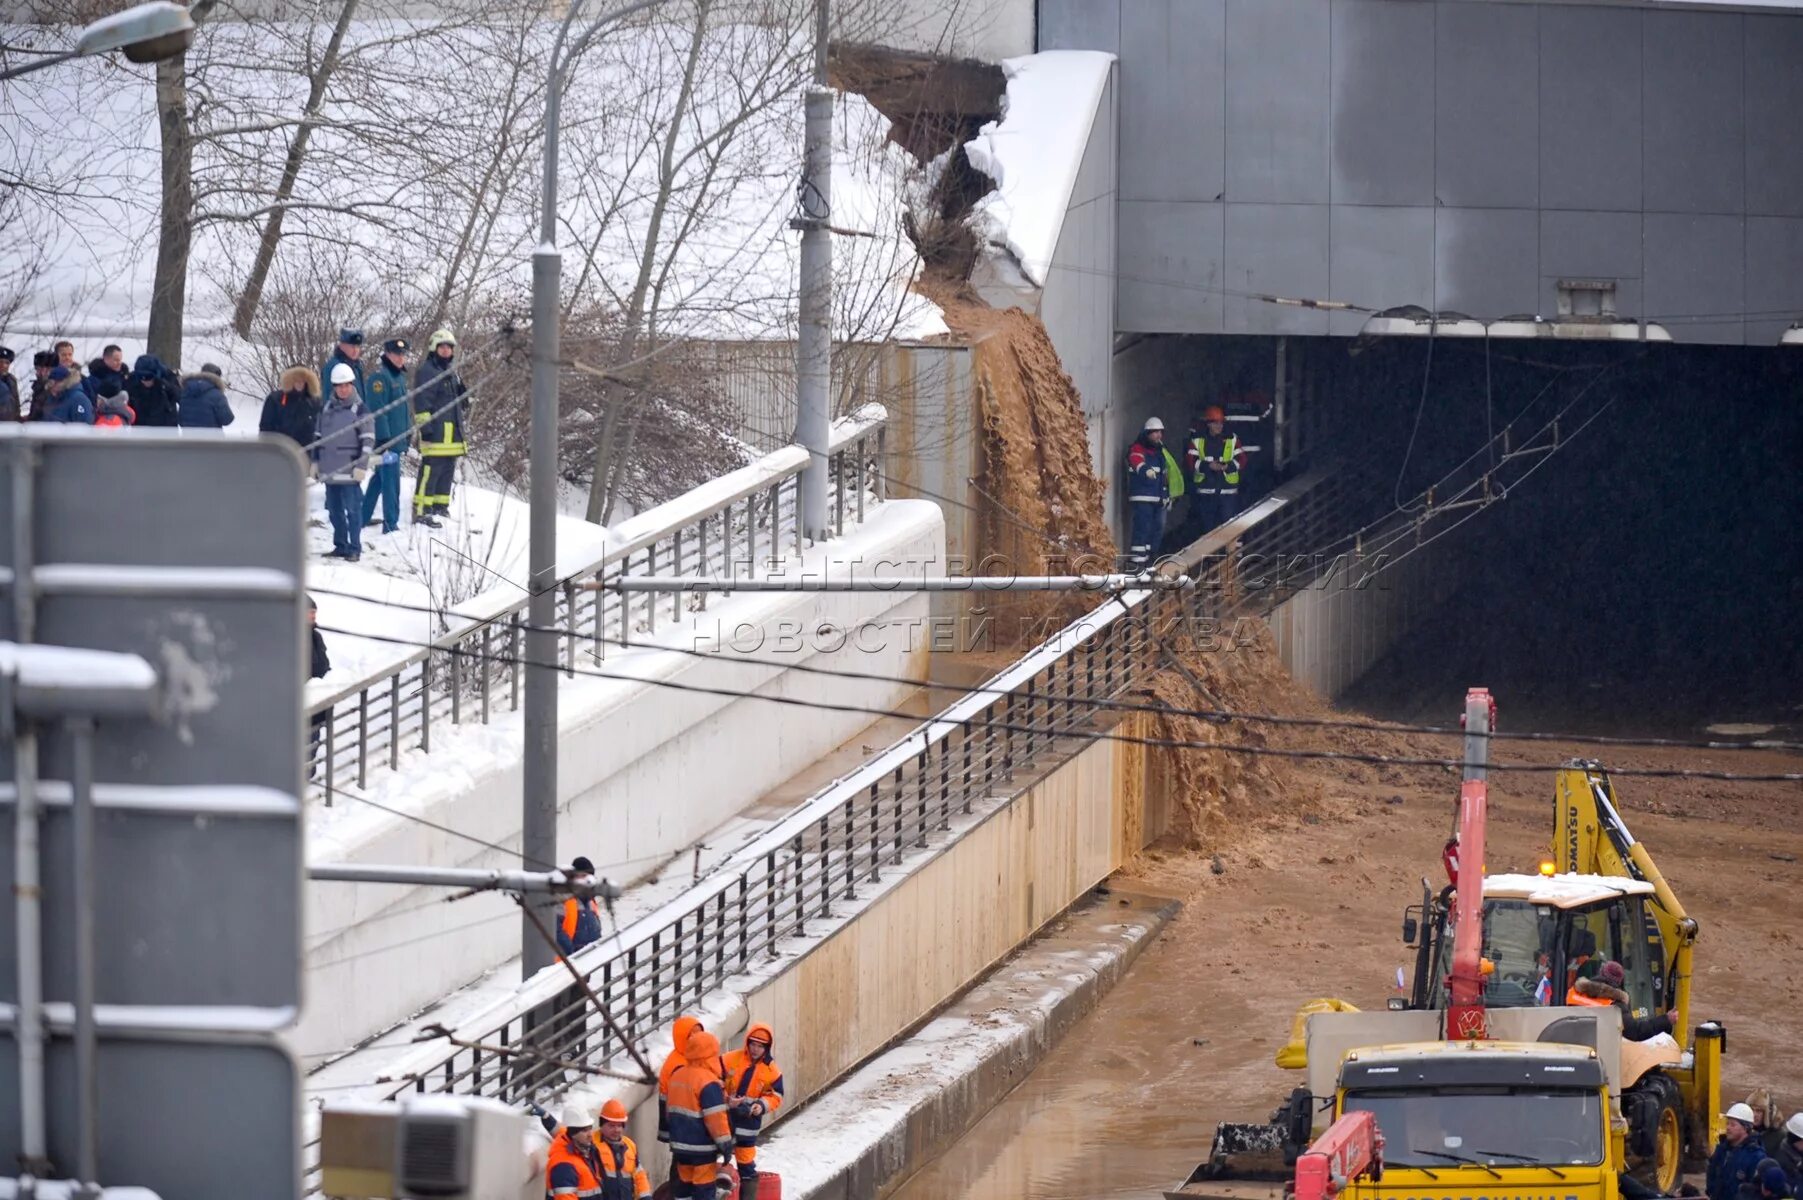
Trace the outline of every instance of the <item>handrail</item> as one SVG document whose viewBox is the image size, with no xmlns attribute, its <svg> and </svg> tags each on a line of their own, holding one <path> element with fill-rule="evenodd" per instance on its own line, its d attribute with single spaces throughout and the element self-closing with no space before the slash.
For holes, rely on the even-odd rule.
<svg viewBox="0 0 1803 1200">
<path fill-rule="evenodd" d="M 580 641 L 597 662 L 611 621 L 626 641 L 635 621 L 646 630 L 656 625 L 658 599 L 616 596 L 585 586 L 611 575 L 629 573 L 687 575 L 764 558 L 774 562 L 803 548 L 796 492 L 810 453 L 803 447 L 790 445 L 623 522 L 610 532 L 602 555 L 557 579 L 559 628 L 572 631 L 560 637 L 561 665 L 573 675 Z M 512 712 L 520 701 L 522 632 L 528 598 L 490 610 L 465 602 L 444 611 L 456 626 L 369 676 L 321 697 L 306 708 L 317 741 L 312 757 L 313 788 L 330 805 L 337 789 L 366 786 L 371 770 L 397 769 L 402 752 L 430 748 L 433 721 L 487 723 L 497 706 Z M 885 495 L 880 465 L 888 413 L 873 403 L 834 423 L 828 448 L 835 535 L 863 519 L 867 501 Z M 665 601 L 673 617 L 681 616 L 681 596 Z"/>
<path fill-rule="evenodd" d="M 1097 708 L 1083 701 L 1114 698 L 1133 684 L 1154 638 L 1153 620 L 1124 620 L 1127 616 L 1176 617 L 1212 610 L 1217 602 L 1205 593 L 1147 589 L 1124 593 L 1071 622 L 1010 666 L 817 794 L 717 865 L 703 881 L 573 958 L 635 1040 L 691 1006 L 726 978 L 747 968 L 842 902 L 928 844 L 930 837 L 1068 736 L 1096 729 Z M 524 1038 L 528 1013 L 545 1012 L 533 1037 L 566 1036 L 582 1045 L 591 1061 L 606 1059 L 611 1037 L 582 1000 L 571 1001 L 569 976 L 560 964 L 537 974 L 495 1007 L 464 1022 L 457 1039 L 494 1047 Z M 408 1081 L 387 1087 L 390 1095 L 412 1090 L 472 1091 L 519 1100 L 561 1088 L 562 1075 L 490 1053 L 423 1044 L 419 1057 L 393 1064 Z M 1322 540 L 1322 531 L 1279 518 L 1322 509 L 1309 498 L 1331 491 L 1332 476 L 1317 475 L 1298 480 L 1236 522 L 1227 540 L 1204 538 L 1216 551 L 1252 541 L 1266 528 L 1285 528 L 1271 548 L 1291 551 Z"/>
</svg>

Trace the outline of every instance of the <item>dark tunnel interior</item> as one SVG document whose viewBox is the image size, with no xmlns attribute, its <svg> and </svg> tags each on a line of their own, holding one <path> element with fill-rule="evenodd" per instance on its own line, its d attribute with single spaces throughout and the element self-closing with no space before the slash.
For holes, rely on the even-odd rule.
<svg viewBox="0 0 1803 1200">
<path fill-rule="evenodd" d="M 1564 409 L 1560 445 L 1527 477 L 1449 536 L 1460 589 L 1355 686 L 1342 702 L 1381 716 L 1413 720 L 1451 718 L 1470 684 L 1491 687 L 1515 728 L 1693 733 L 1722 722 L 1796 726 L 1803 718 L 1803 538 L 1803 347 L 1750 348 L 1459 339 L 1391 338 L 1328 351 L 1335 417 L 1332 442 L 1370 459 L 1406 500 L 1479 448 L 1518 411 Z"/>
</svg>

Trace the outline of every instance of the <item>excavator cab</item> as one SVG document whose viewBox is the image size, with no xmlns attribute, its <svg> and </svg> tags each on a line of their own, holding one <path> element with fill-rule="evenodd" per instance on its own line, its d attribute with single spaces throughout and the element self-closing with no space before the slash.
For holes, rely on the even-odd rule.
<svg viewBox="0 0 1803 1200">
<path fill-rule="evenodd" d="M 1677 963 L 1665 948 L 1659 925 L 1647 911 L 1654 889 L 1649 883 L 1618 878 L 1503 876 L 1486 878 L 1482 924 L 1486 1007 L 1499 1008 L 1563 1005 L 1579 979 L 1593 977 L 1603 961 L 1614 960 L 1624 967 L 1631 1012 L 1638 1017 L 1667 1012 Z M 1452 941 L 1450 887 L 1411 912 L 1427 912 L 1427 920 L 1411 915 L 1410 919 L 1425 936 L 1418 938 L 1415 976 L 1408 1007 L 1435 1010 L 1447 1008 L 1446 988 Z"/>
</svg>

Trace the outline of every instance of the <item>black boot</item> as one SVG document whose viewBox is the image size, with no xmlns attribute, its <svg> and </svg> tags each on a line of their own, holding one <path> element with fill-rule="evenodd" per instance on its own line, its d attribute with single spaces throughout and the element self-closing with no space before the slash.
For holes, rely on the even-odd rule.
<svg viewBox="0 0 1803 1200">
<path fill-rule="evenodd" d="M 738 1166 L 739 1192 L 739 1200 L 757 1200 L 759 1193 L 759 1180 L 758 1171 L 755 1164 Z"/>
</svg>

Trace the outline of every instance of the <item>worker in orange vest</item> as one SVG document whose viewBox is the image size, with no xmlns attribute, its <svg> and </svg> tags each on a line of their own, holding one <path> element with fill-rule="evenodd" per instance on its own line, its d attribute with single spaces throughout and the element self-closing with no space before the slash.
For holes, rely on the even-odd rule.
<svg viewBox="0 0 1803 1200">
<path fill-rule="evenodd" d="M 562 916 L 557 932 L 557 941 L 561 954 L 566 957 L 599 940 L 602 934 L 602 927 L 599 902 L 593 897 L 583 900 L 571 895 L 564 902 Z M 574 875 L 594 875 L 595 869 L 591 860 L 584 856 L 578 856 L 573 861 L 569 872 Z"/>
<path fill-rule="evenodd" d="M 718 1164 L 732 1155 L 733 1141 L 726 1096 L 722 1083 L 719 1039 L 701 1029 L 690 1034 L 685 1047 L 685 1061 L 670 1080 L 667 1102 L 669 1142 L 675 1166 L 673 1197 L 677 1200 L 715 1200 Z"/>
<path fill-rule="evenodd" d="M 561 1126 L 554 1135 L 547 1160 L 546 1193 L 548 1200 L 600 1197 L 602 1172 L 599 1153 L 594 1142 L 594 1113 L 580 1099 L 566 1102 L 561 1113 Z"/>
<path fill-rule="evenodd" d="M 779 1109 L 785 1100 L 782 1070 L 772 1061 L 773 1029 L 765 1023 L 753 1023 L 749 1028 L 743 1049 L 725 1055 L 725 1088 L 731 1113 L 731 1124 L 734 1137 L 734 1157 L 739 1175 L 741 1200 L 756 1200 L 758 1194 L 757 1147 L 764 1119 Z"/>
<path fill-rule="evenodd" d="M 601 1107 L 599 1133 L 595 1141 L 602 1179 L 599 1200 L 648 1200 L 652 1193 L 647 1176 L 640 1164 L 636 1145 L 624 1132 L 628 1116 L 627 1108 L 617 1099 L 610 1099 Z"/>
<path fill-rule="evenodd" d="M 685 1014 L 677 1017 L 672 1025 L 672 1048 L 666 1057 L 660 1069 L 658 1080 L 659 1112 L 657 1140 L 665 1144 L 670 1141 L 667 1123 L 667 1100 L 670 1082 L 678 1069 L 685 1065 L 687 1040 L 692 1033 L 702 1029 L 702 1024 L 696 1017 Z"/>
</svg>

